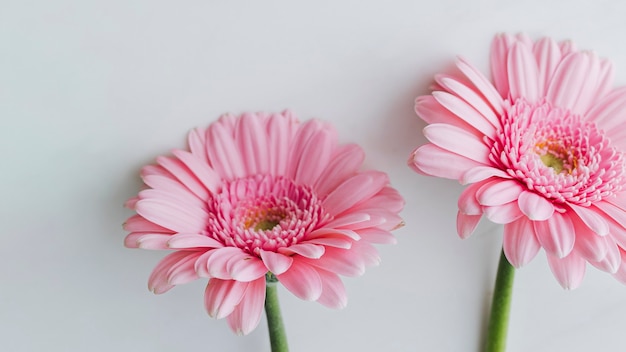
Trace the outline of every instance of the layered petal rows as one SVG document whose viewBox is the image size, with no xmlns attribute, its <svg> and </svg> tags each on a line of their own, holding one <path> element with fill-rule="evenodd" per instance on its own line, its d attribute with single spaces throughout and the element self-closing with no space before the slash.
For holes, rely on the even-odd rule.
<svg viewBox="0 0 626 352">
<path fill-rule="evenodd" d="M 362 274 L 367 266 L 378 264 L 379 258 L 373 243 L 395 243 L 391 231 L 402 223 L 399 214 L 405 203 L 397 191 L 390 187 L 387 174 L 371 170 L 360 170 L 364 157 L 362 149 L 355 145 L 338 145 L 335 130 L 328 124 L 314 119 L 301 124 L 289 111 L 279 114 L 245 114 L 241 116 L 225 115 L 205 129 L 195 129 L 188 136 L 188 150 L 173 150 L 172 155 L 158 157 L 155 165 L 147 165 L 140 171 L 147 188 L 126 203 L 137 212 L 123 226 L 129 232 L 124 243 L 129 248 L 172 250 L 155 268 L 149 278 L 149 289 L 156 293 L 164 293 L 176 285 L 202 278 L 208 279 L 205 295 L 205 307 L 211 317 L 226 318 L 232 330 L 239 334 L 248 334 L 258 325 L 263 311 L 267 275 L 275 276 L 288 290 L 301 299 L 315 301 L 332 308 L 343 308 L 347 302 L 345 290 L 339 275 L 354 276 Z"/>
<path fill-rule="evenodd" d="M 503 249 L 509 262 L 516 267 L 522 266 L 534 258 L 541 248 L 545 250 L 551 270 L 561 285 L 566 288 L 575 288 L 582 282 L 587 262 L 626 283 L 626 162 L 626 130 L 620 126 L 626 121 L 626 88 L 612 88 L 612 64 L 591 51 L 578 51 L 570 41 L 558 43 L 548 37 L 535 41 L 524 35 L 499 34 L 493 40 L 491 50 L 491 81 L 464 59 L 458 59 L 455 73 L 436 76 L 437 87 L 430 95 L 417 97 L 416 112 L 428 125 L 423 132 L 430 143 L 417 148 L 410 157 L 409 164 L 418 173 L 452 179 L 468 185 L 459 198 L 457 229 L 463 239 L 472 234 L 482 216 L 504 226 Z"/>
</svg>

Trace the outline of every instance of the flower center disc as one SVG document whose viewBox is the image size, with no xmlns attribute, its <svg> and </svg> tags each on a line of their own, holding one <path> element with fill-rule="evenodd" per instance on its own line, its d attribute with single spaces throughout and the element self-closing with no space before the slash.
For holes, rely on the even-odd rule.
<svg viewBox="0 0 626 352">
<path fill-rule="evenodd" d="M 490 160 L 516 179 L 525 184 L 529 189 L 557 202 L 567 202 L 587 206 L 594 202 L 619 192 L 625 179 L 626 169 L 623 154 L 611 146 L 608 138 L 592 122 L 584 121 L 581 117 L 566 110 L 555 107 L 546 102 L 531 104 L 523 99 L 518 99 L 514 104 L 507 107 L 506 112 L 502 117 L 502 127 L 492 144 Z"/>
<path fill-rule="evenodd" d="M 292 181 L 280 176 L 257 175 L 224 182 L 222 188 L 208 202 L 207 207 L 209 214 L 207 232 L 216 239 L 228 246 L 233 246 L 241 248 L 252 254 L 259 255 L 259 249 L 276 252 L 279 248 L 294 245 L 303 239 L 305 235 L 315 229 L 322 221 L 326 221 L 329 217 L 324 211 L 315 193 L 310 187 L 303 185 L 296 185 Z"/>
</svg>

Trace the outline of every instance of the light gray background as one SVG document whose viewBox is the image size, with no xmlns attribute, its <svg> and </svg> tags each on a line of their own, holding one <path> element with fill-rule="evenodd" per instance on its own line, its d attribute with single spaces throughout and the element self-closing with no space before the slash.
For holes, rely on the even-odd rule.
<svg viewBox="0 0 626 352">
<path fill-rule="evenodd" d="M 403 216 L 408 226 L 396 232 L 398 245 L 380 247 L 383 265 L 369 269 L 363 277 L 345 280 L 350 300 L 346 310 L 332 311 L 316 303 L 300 301 L 282 288 L 280 295 L 292 351 L 478 351 L 484 335 L 485 319 L 501 243 L 501 227 L 484 222 L 472 238 L 460 241 L 455 232 L 456 200 L 462 188 L 453 181 L 418 176 L 404 166 L 409 152 L 424 141 L 420 131 L 423 125 L 413 113 L 413 98 L 426 92 L 434 74 L 449 67 L 458 53 L 486 71 L 489 45 L 494 33 L 525 31 L 535 38 L 543 35 L 574 40 L 580 47 L 592 49 L 615 62 L 617 84 L 626 85 L 625 2 L 611 1 L 344 1 L 102 1 L 0 1 L 0 345 L 2 351 L 269 351 L 265 321 L 248 337 L 233 336 L 225 321 L 210 319 L 203 309 L 203 281 L 178 287 L 157 297 L 145 288 L 150 270 L 165 253 L 125 249 L 121 224 L 132 213 L 121 205 L 140 188 L 139 168 L 174 147 L 183 147 L 186 134 L 194 126 L 206 126 L 224 112 L 293 110 L 303 120 L 315 117 L 334 122 L 343 141 L 360 143 L 367 152 L 366 165 L 388 172 L 394 185 L 407 199 Z M 509 351 L 621 351 L 626 320 L 626 287 L 590 266 L 581 288 L 571 292 L 563 290 L 552 277 L 542 251 L 536 260 L 517 272 L 509 338 Z"/>
</svg>

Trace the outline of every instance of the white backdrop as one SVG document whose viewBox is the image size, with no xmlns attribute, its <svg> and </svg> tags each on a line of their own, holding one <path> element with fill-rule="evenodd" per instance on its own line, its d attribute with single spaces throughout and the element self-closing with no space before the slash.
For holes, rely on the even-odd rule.
<svg viewBox="0 0 626 352">
<path fill-rule="evenodd" d="M 453 181 L 418 176 L 405 166 L 410 150 L 423 143 L 422 124 L 412 111 L 415 96 L 427 93 L 434 74 L 449 67 L 458 53 L 487 71 L 489 43 L 495 33 L 523 31 L 536 38 L 545 35 L 573 41 L 615 61 L 617 85 L 626 85 L 626 48 L 624 44 L 626 1 L 450 1 L 177 1 L 122 0 L 104 1 L 0 1 L 0 226 L 0 351 L 270 351 L 265 322 L 245 338 L 232 335 L 225 321 L 211 319 L 203 309 L 204 281 L 177 287 L 160 297 L 148 292 L 146 282 L 151 269 L 165 253 L 124 249 L 121 223 L 132 213 L 121 205 L 140 188 L 139 168 L 172 148 L 183 147 L 186 134 L 194 126 L 206 126 L 224 112 L 293 110 L 303 121 L 316 116 L 334 123 L 343 141 L 361 143 L 367 154 L 366 165 L 388 172 L 393 184 L 408 200 L 403 215 L 408 226 L 396 231 L 398 245 L 380 247 L 383 263 L 360 277 L 346 280 L 350 304 L 342 311 L 332 311 L 316 303 L 300 301 L 282 288 L 279 293 L 292 351 L 480 351 L 501 242 L 501 227 L 484 222 L 472 238 L 460 241 L 455 232 L 456 200 L 462 188 Z M 552 277 L 542 252 L 531 264 L 517 272 L 511 316 L 508 351 L 621 351 L 626 323 L 626 286 L 591 267 L 580 289 L 565 292 Z"/>
</svg>

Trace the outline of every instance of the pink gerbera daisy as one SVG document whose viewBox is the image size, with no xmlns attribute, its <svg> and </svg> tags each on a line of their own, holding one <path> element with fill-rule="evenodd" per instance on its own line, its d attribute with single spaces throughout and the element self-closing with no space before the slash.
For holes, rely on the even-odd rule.
<svg viewBox="0 0 626 352">
<path fill-rule="evenodd" d="M 571 42 L 558 43 L 546 37 L 535 42 L 523 35 L 514 36 L 501 34 L 494 39 L 491 49 L 491 65 L 493 80 L 489 80 L 461 57 L 457 62 L 458 73 L 436 76 L 438 86 L 432 95 L 418 97 L 415 111 L 428 125 L 423 132 L 430 143 L 415 149 L 408 163 L 419 173 L 454 179 L 469 185 L 460 196 L 457 229 L 462 239 L 471 235 L 483 215 L 490 220 L 504 225 L 503 250 L 509 262 L 516 267 L 527 264 L 543 247 L 553 274 L 564 288 L 576 288 L 582 280 L 587 262 L 621 280 L 626 283 L 626 195 L 624 186 L 626 179 L 626 130 L 622 125 L 626 118 L 626 88 L 612 89 L 612 64 L 592 52 L 576 50 Z"/>
<path fill-rule="evenodd" d="M 364 158 L 363 150 L 355 145 L 338 145 L 335 130 L 328 124 L 314 119 L 302 124 L 288 112 L 280 114 L 244 114 L 239 117 L 225 115 L 206 129 L 195 129 L 188 135 L 189 150 L 174 150 L 171 156 L 157 157 L 157 164 L 143 167 L 140 175 L 148 187 L 126 203 L 138 213 L 126 221 L 124 228 L 129 232 L 124 245 L 133 248 L 174 250 L 156 266 L 149 279 L 149 288 L 156 293 L 164 293 L 174 286 L 202 278 L 208 279 L 205 295 L 205 306 L 211 317 L 226 318 L 232 330 L 239 334 L 250 333 L 259 324 L 266 292 L 266 277 L 276 279 L 299 298 L 318 302 L 332 308 L 345 307 L 346 293 L 339 275 L 354 276 L 362 274 L 366 266 L 378 263 L 379 257 L 372 243 L 395 243 L 390 231 L 402 222 L 398 215 L 404 200 L 390 187 L 387 175 L 381 172 L 359 170 Z"/>
</svg>

